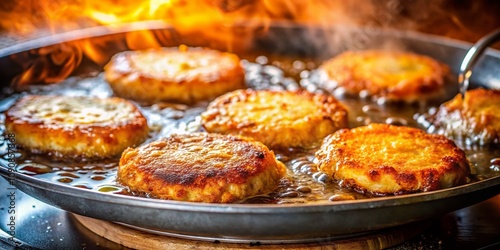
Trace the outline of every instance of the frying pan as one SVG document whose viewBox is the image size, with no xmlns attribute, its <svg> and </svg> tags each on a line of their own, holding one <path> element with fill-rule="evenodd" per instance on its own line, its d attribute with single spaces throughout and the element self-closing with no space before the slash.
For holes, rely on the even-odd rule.
<svg viewBox="0 0 500 250">
<path fill-rule="evenodd" d="M 44 202 L 76 214 L 111 221 L 157 233 L 197 240 L 217 240 L 225 242 L 251 242 L 272 243 L 306 242 L 346 237 L 427 219 L 469 206 L 492 197 L 500 193 L 500 175 L 461 186 L 430 192 L 370 199 L 311 204 L 215 204 L 169 201 L 98 192 L 74 187 L 10 171 L 6 160 L 1 160 L 0 174 L 22 191 Z M 471 44 L 436 36 L 392 30 L 377 30 L 322 28 L 277 23 L 270 27 L 266 33 L 252 37 L 251 50 L 266 54 L 283 54 L 301 57 L 308 57 L 320 60 L 328 58 L 346 49 L 380 48 L 392 43 L 406 50 L 431 56 L 448 64 L 456 76 L 461 61 Z M 67 33 L 18 44 L 0 50 L 1 77 L 4 83 L 10 83 L 22 69 L 14 58 L 41 48 L 82 40 L 108 39 L 114 43 L 106 45 L 115 48 L 109 56 L 127 48 L 123 38 L 126 34 L 143 30 L 176 33 L 172 28 L 160 23 L 109 28 L 97 27 L 77 33 Z M 471 80 L 475 87 L 500 88 L 500 52 L 489 49 L 478 62 Z M 71 74 L 77 75 L 89 68 L 102 70 L 102 65 L 81 63 Z M 164 46 L 185 43 L 196 46 L 203 45 L 203 42 L 190 44 L 177 36 L 171 37 L 177 37 Z M 365 42 L 353 42 L 360 33 Z M 8 93 L 12 89 L 12 85 L 3 84 Z"/>
</svg>

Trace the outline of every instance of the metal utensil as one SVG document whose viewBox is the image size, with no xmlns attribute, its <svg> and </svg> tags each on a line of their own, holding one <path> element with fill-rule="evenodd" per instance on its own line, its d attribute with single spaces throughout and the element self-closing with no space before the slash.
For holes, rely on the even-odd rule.
<svg viewBox="0 0 500 250">
<path fill-rule="evenodd" d="M 469 81 L 472 75 L 472 70 L 478 60 L 486 49 L 488 47 L 500 39 L 500 28 L 491 32 L 479 40 L 469 49 L 464 58 L 461 64 L 458 78 L 459 84 L 459 88 L 463 99 L 469 86 Z"/>
</svg>

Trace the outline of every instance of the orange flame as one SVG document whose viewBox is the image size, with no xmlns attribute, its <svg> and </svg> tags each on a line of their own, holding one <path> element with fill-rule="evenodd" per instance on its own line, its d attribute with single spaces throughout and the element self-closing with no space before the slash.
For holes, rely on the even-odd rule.
<svg viewBox="0 0 500 250">
<path fill-rule="evenodd" d="M 63 80 L 70 75 L 77 66 L 81 63 L 82 57 L 82 51 L 77 47 L 69 43 L 67 44 L 63 44 L 50 46 L 35 50 L 30 53 L 22 53 L 12 56 L 13 61 L 16 62 L 24 67 L 24 71 L 13 79 L 16 89 L 21 89 L 35 82 L 46 82 L 51 83 Z"/>
<path fill-rule="evenodd" d="M 346 8 L 355 8 L 353 4 L 347 4 L 340 0 L 299 1 L 279 0 L 202 0 L 198 1 L 180 0 L 156 0 L 134 1 L 112 0 L 51 0 L 43 1 L 21 0 L 7 0 L 11 3 L 0 8 L 0 14 L 4 17 L 0 21 L 0 27 L 11 32 L 17 32 L 25 35 L 47 29 L 51 32 L 59 32 L 99 25 L 105 25 L 150 20 L 163 20 L 171 24 L 180 30 L 197 30 L 216 25 L 223 25 L 227 26 L 245 23 L 268 23 L 273 20 L 290 20 L 296 22 L 316 23 L 320 21 L 331 21 L 343 16 Z"/>
<path fill-rule="evenodd" d="M 213 29 L 206 28 L 217 26 L 217 33 L 225 29 L 219 28 L 239 24 L 267 24 L 278 19 L 302 23 L 327 25 L 342 24 L 354 24 L 369 25 L 373 23 L 404 29 L 415 29 L 442 35 L 445 31 L 447 36 L 473 41 L 500 25 L 500 21 L 497 17 L 500 5 L 482 1 L 474 1 L 457 4 L 456 0 L 440 0 L 429 3 L 425 0 L 409 1 L 394 0 L 382 1 L 361 1 L 325 0 L 305 1 L 283 0 L 156 0 L 129 1 L 121 0 L 47 0 L 43 1 L 23 0 L 5 0 L 0 8 L 0 31 L 14 32 L 24 35 L 36 34 L 36 36 L 102 25 L 151 20 L 163 20 L 173 25 L 182 33 L 204 30 L 204 33 L 215 33 Z"/>
</svg>

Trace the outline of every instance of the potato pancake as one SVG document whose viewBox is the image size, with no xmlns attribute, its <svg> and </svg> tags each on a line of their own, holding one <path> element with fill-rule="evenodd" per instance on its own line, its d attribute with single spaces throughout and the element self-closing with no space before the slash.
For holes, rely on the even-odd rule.
<svg viewBox="0 0 500 250">
<path fill-rule="evenodd" d="M 449 101 L 441 105 L 435 114 L 430 119 L 434 125 L 438 128 L 439 132 L 450 138 L 466 140 L 469 144 L 478 144 L 482 145 L 491 144 L 500 144 L 500 90 L 491 90 L 481 88 L 467 91 L 465 95 L 465 99 L 459 94 Z"/>
<path fill-rule="evenodd" d="M 370 124 L 370 125 L 349 129 L 342 129 L 325 138 L 324 142 L 316 154 L 319 169 L 333 177 L 341 186 L 353 189 L 359 192 L 377 195 L 394 195 L 441 189 L 463 184 L 467 182 L 470 171 L 469 163 L 463 150 L 457 147 L 454 142 L 441 135 L 428 134 L 419 129 L 385 124 Z"/>
<path fill-rule="evenodd" d="M 139 145 L 147 138 L 149 129 L 146 119 L 134 104 L 124 99 L 118 98 L 110 98 L 104 99 L 87 97 L 30 95 L 21 98 L 5 113 L 6 117 L 5 124 L 7 133 L 15 133 L 17 144 L 34 153 L 47 153 L 57 158 L 77 157 L 90 158 L 106 158 L 119 155 L 127 147 Z"/>
<path fill-rule="evenodd" d="M 191 134 L 177 134 L 144 145 L 134 149 L 130 148 L 123 153 L 120 162 L 117 175 L 119 182 L 129 187 L 130 191 L 143 192 L 158 198 L 185 201 L 217 203 L 228 203 L 238 201 L 248 197 L 273 191 L 278 185 L 286 170 L 284 164 L 276 160 L 274 153 L 261 143 L 248 138 L 238 136 L 203 133 L 195 133 Z"/>
<path fill-rule="evenodd" d="M 248 89 L 233 91 L 217 98 L 210 103 L 206 111 L 201 115 L 203 127 L 209 132 L 225 134 L 237 134 L 253 138 L 272 148 L 308 147 L 315 143 L 319 144 L 325 136 L 341 128 L 345 128 L 348 124 L 346 108 L 331 95 L 315 94 L 305 91 L 286 91 L 254 90 Z"/>
<path fill-rule="evenodd" d="M 389 101 L 399 101 L 410 103 L 442 97 L 446 94 L 446 78 L 450 71 L 448 66 L 429 57 L 408 52 L 401 52 L 370 50 L 357 52 L 349 51 L 345 52 L 325 62 L 320 66 L 320 70 L 326 74 L 329 81 L 324 84 L 326 89 L 331 90 L 337 87 L 342 87 L 348 94 L 355 95 L 359 95 L 364 92 L 366 95 L 378 98 L 384 98 Z"/>
<path fill-rule="evenodd" d="M 127 51 L 116 54 L 104 68 L 105 78 L 116 95 L 125 98 L 148 104 L 152 104 L 160 101 L 190 104 L 206 100 L 211 100 L 216 97 L 227 92 L 245 87 L 244 71 L 240 64 L 240 59 L 236 54 L 201 48 L 188 48 L 182 45 L 178 48 L 166 48 L 137 51 Z"/>
</svg>

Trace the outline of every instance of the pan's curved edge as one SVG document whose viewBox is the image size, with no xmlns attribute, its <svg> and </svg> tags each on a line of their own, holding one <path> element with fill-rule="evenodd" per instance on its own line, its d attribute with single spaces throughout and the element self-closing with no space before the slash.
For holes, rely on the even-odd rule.
<svg viewBox="0 0 500 250">
<path fill-rule="evenodd" d="M 67 195 L 78 195 L 83 198 L 103 202 L 110 202 L 111 199 L 118 204 L 126 205 L 141 206 L 147 205 L 159 208 L 200 211 L 211 212 L 217 212 L 214 208 L 221 209 L 225 209 L 229 207 L 233 207 L 231 212 L 252 213 L 267 213 L 271 210 L 277 209 L 284 210 L 289 210 L 316 207 L 323 209 L 323 207 L 334 207 L 336 211 L 356 209 L 367 209 L 391 206 L 410 205 L 414 203 L 430 201 L 457 196 L 478 191 L 489 188 L 498 186 L 500 189 L 500 176 L 497 176 L 476 182 L 450 188 L 434 191 L 396 196 L 391 196 L 374 198 L 369 200 L 350 200 L 338 201 L 334 203 L 310 204 L 283 204 L 279 205 L 271 204 L 238 204 L 200 203 L 166 200 L 155 199 L 140 197 L 135 197 L 117 194 L 104 193 L 92 190 L 75 187 L 60 183 L 56 183 L 26 175 L 9 169 L 2 160 L 0 162 L 0 175 L 16 184 L 26 185 L 39 189 Z"/>
<path fill-rule="evenodd" d="M 17 43 L 8 47 L 0 48 L 0 58 L 27 51 L 33 49 L 37 49 L 53 45 L 77 40 L 138 31 L 149 30 L 176 29 L 175 27 L 166 22 L 159 20 L 146 21 L 126 23 L 103 26 L 97 26 L 60 33 L 37 38 L 22 42 Z M 468 42 L 420 32 L 394 29 L 375 29 L 371 28 L 363 31 L 363 27 L 350 27 L 351 32 L 366 32 L 373 36 L 388 34 L 392 37 L 397 38 L 403 38 L 430 43 L 437 43 L 452 47 L 459 48 L 465 50 L 469 49 L 473 44 Z M 273 22 L 272 28 L 288 29 L 295 26 L 301 29 L 309 29 L 308 25 L 302 25 L 292 24 L 289 22 L 284 21 L 282 22 Z M 334 32 L 340 28 L 334 25 L 330 27 L 321 27 L 318 28 L 327 32 Z M 490 48 L 486 53 L 500 58 L 500 51 Z M 317 27 L 312 28 L 318 29 Z"/>
<path fill-rule="evenodd" d="M 62 43 L 72 41 L 89 38 L 99 37 L 103 36 L 145 30 L 166 29 L 170 29 L 173 27 L 165 22 L 157 20 L 153 21 L 146 21 L 104 26 L 99 26 L 76 30 L 46 36 L 22 42 L 6 47 L 0 49 L 0 58 L 12 55 L 18 53 Z"/>
</svg>

